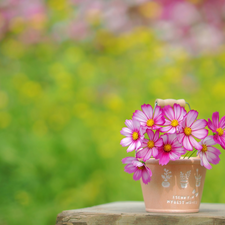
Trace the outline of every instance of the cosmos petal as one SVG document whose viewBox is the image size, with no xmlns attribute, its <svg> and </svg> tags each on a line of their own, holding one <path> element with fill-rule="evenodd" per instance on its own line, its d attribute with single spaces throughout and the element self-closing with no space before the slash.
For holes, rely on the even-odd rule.
<svg viewBox="0 0 225 225">
<path fill-rule="evenodd" d="M 206 144 L 207 146 L 216 145 L 217 143 L 213 138 L 213 136 L 207 136 L 203 141 L 202 143 Z"/>
<path fill-rule="evenodd" d="M 160 166 L 161 165 L 165 165 L 169 162 L 170 158 L 168 153 L 162 153 L 160 158 L 159 161 Z"/>
<path fill-rule="evenodd" d="M 126 126 L 132 130 L 134 129 L 133 125 L 133 121 L 131 120 L 126 120 L 125 123 Z"/>
<path fill-rule="evenodd" d="M 203 166 L 208 169 L 211 169 L 212 167 L 208 161 L 207 156 L 206 158 L 206 154 L 203 153 L 202 156 L 202 158 L 201 158 Z"/>
<path fill-rule="evenodd" d="M 137 168 L 138 169 L 134 172 L 133 177 L 134 180 L 139 180 L 142 176 L 142 170 L 141 170 Z"/>
<path fill-rule="evenodd" d="M 215 165 L 219 163 L 220 159 L 217 155 L 212 152 L 207 151 L 206 154 L 207 158 L 209 162 L 210 163 L 215 164 Z"/>
<path fill-rule="evenodd" d="M 192 146 L 198 150 L 201 150 L 202 149 L 202 145 L 201 145 L 191 136 L 189 136 L 189 140 Z"/>
<path fill-rule="evenodd" d="M 171 121 L 175 119 L 174 116 L 174 112 L 171 106 L 169 105 L 168 105 L 164 107 L 163 110 L 164 113 L 167 118 Z"/>
<path fill-rule="evenodd" d="M 150 140 L 153 140 L 154 136 L 154 132 L 151 130 L 149 129 L 146 131 Z"/>
<path fill-rule="evenodd" d="M 136 167 L 132 164 L 127 164 L 124 168 L 125 172 L 130 173 L 134 173 L 137 169 L 137 167 Z"/>
<path fill-rule="evenodd" d="M 194 110 L 190 110 L 192 111 L 189 111 L 186 117 L 186 126 L 189 127 L 191 126 L 196 119 L 198 115 L 198 112 Z"/>
<path fill-rule="evenodd" d="M 143 183 L 148 184 L 150 182 L 151 178 L 149 173 L 147 169 L 146 168 L 142 170 L 142 179 Z"/>
<path fill-rule="evenodd" d="M 137 152 L 136 157 L 139 158 L 144 158 L 148 151 L 148 149 L 146 148 L 143 149 Z"/>
<path fill-rule="evenodd" d="M 152 149 L 152 153 L 153 157 L 156 157 L 158 154 L 158 149 L 154 147 Z"/>
<path fill-rule="evenodd" d="M 136 145 L 134 141 L 130 144 L 130 145 L 127 150 L 127 152 L 131 152 L 131 151 L 135 150 Z"/>
<path fill-rule="evenodd" d="M 144 157 L 143 160 L 144 162 L 150 159 L 150 158 L 152 154 L 152 150 L 150 150 L 148 149 L 147 153 Z"/>
<path fill-rule="evenodd" d="M 214 125 L 215 128 L 217 129 L 219 126 L 219 112 L 214 112 L 212 116 L 212 121 Z"/>
<path fill-rule="evenodd" d="M 136 110 L 133 114 L 132 119 L 142 122 L 146 123 L 148 119 L 145 114 L 141 111 L 140 110 Z"/>
<path fill-rule="evenodd" d="M 122 128 L 122 129 L 120 133 L 125 136 L 131 136 L 132 134 L 132 130 L 126 127 Z"/>
<path fill-rule="evenodd" d="M 126 137 L 122 139 L 120 143 L 123 147 L 130 145 L 132 142 L 133 141 L 131 137 Z"/>
<path fill-rule="evenodd" d="M 127 157 L 122 159 L 122 163 L 127 164 L 132 163 L 132 161 L 137 160 L 135 157 Z"/>
<path fill-rule="evenodd" d="M 220 121 L 219 124 L 219 128 L 220 126 L 223 130 L 225 127 L 225 116 L 223 116 Z"/>
<path fill-rule="evenodd" d="M 196 130 L 192 131 L 192 135 L 197 138 L 200 139 L 201 139 L 205 138 L 208 134 L 208 130 L 204 129 L 199 129 L 201 130 Z"/>
<path fill-rule="evenodd" d="M 216 129 L 214 125 L 210 119 L 208 119 L 208 125 L 209 129 L 213 131 L 214 133 L 216 130 Z"/>
<path fill-rule="evenodd" d="M 186 135 L 183 140 L 183 145 L 186 150 L 192 151 L 193 149 L 193 148 L 190 142 L 188 137 Z"/>
<path fill-rule="evenodd" d="M 165 133 L 169 131 L 172 127 L 173 126 L 165 126 L 167 127 L 162 127 L 160 128 L 160 132 Z"/>
<path fill-rule="evenodd" d="M 207 121 L 204 119 L 199 119 L 193 123 L 191 127 L 192 130 L 197 130 L 205 128 L 207 125 Z"/>
<path fill-rule="evenodd" d="M 148 105 L 145 104 L 141 106 L 142 110 L 146 116 L 148 118 L 146 119 L 151 119 L 153 116 L 153 110 L 151 105 L 147 104 Z"/>
</svg>

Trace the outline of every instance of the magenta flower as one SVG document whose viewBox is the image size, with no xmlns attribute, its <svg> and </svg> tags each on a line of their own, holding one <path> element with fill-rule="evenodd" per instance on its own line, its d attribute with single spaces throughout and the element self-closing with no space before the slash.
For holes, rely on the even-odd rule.
<svg viewBox="0 0 225 225">
<path fill-rule="evenodd" d="M 221 145 L 222 148 L 225 149 L 225 134 L 224 130 L 225 126 L 225 116 L 222 117 L 220 121 L 219 120 L 219 112 L 214 112 L 212 116 L 212 122 L 209 118 L 208 121 L 208 125 L 209 129 L 211 129 L 213 133 L 215 133 L 213 137 L 216 142 Z"/>
<path fill-rule="evenodd" d="M 162 138 L 159 138 L 159 133 L 158 129 L 154 135 L 154 133 L 153 131 L 148 129 L 147 132 L 149 139 L 144 139 L 141 146 L 142 149 L 141 150 L 137 152 L 136 157 L 139 158 L 143 158 L 143 160 L 144 162 L 149 159 L 152 157 L 150 156 L 156 157 L 158 154 L 158 148 L 162 146 L 163 145 L 163 141 Z"/>
<path fill-rule="evenodd" d="M 165 115 L 168 119 L 165 119 L 164 127 L 160 128 L 160 132 L 166 133 L 164 132 L 170 133 L 174 133 L 179 131 L 179 127 L 181 126 L 181 122 L 182 122 L 185 115 L 187 114 L 185 109 L 178 104 L 174 104 L 173 109 L 172 108 L 170 105 L 165 106 L 163 109 L 163 111 Z"/>
<path fill-rule="evenodd" d="M 198 116 L 198 112 L 194 110 L 190 110 L 186 116 L 181 124 L 181 126 L 180 133 L 176 136 L 178 137 L 178 141 L 183 144 L 184 148 L 187 150 L 192 151 L 194 146 L 197 150 L 201 150 L 202 148 L 202 146 L 193 138 L 204 139 L 208 134 L 208 130 L 205 129 L 206 124 L 207 126 L 207 121 L 203 119 L 200 119 L 196 120 L 197 116 Z"/>
<path fill-rule="evenodd" d="M 133 175 L 133 179 L 136 180 L 140 180 L 138 179 L 142 178 L 143 183 L 148 184 L 150 182 L 152 174 L 151 170 L 143 163 L 137 160 L 137 158 L 133 157 L 127 157 L 123 159 L 122 158 L 122 163 L 127 164 L 124 169 L 125 169 L 125 172 L 130 173 L 134 173 Z"/>
<path fill-rule="evenodd" d="M 126 137 L 122 139 L 120 143 L 123 147 L 128 146 L 127 152 L 131 152 L 131 151 L 139 149 L 144 138 L 143 131 L 141 127 L 139 122 L 135 120 L 127 120 L 126 119 L 125 124 L 127 127 L 122 128 L 121 133 L 122 135 L 126 136 Z"/>
<path fill-rule="evenodd" d="M 160 125 L 163 125 L 165 120 L 164 117 L 164 115 L 162 109 L 158 106 L 156 106 L 154 114 L 153 111 L 152 106 L 148 104 L 145 104 L 141 106 L 142 110 L 143 111 L 137 110 L 135 111 L 132 118 L 140 122 L 141 126 L 146 129 L 148 129 L 155 130 L 160 128 L 159 124 Z"/>
<path fill-rule="evenodd" d="M 182 155 L 186 152 L 181 143 L 178 142 L 176 134 L 165 134 L 160 137 L 163 139 L 163 143 L 162 147 L 159 148 L 158 157 L 157 155 L 156 159 L 159 159 L 159 164 L 164 165 L 166 165 L 169 161 L 170 160 L 175 161 L 173 160 L 179 159 L 181 155 Z"/>
<path fill-rule="evenodd" d="M 209 164 L 211 163 L 214 164 L 218 164 L 220 160 L 219 155 L 221 154 L 220 150 L 212 146 L 213 145 L 217 144 L 218 143 L 214 140 L 213 136 L 207 136 L 205 139 L 201 140 L 199 144 L 201 144 L 203 149 L 198 151 L 198 155 L 200 156 L 201 161 L 201 165 L 208 169 L 210 169 L 213 167 Z"/>
</svg>

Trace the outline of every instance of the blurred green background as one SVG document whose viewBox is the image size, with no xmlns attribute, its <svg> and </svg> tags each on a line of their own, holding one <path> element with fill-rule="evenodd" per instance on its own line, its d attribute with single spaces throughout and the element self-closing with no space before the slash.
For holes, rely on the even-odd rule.
<svg viewBox="0 0 225 225">
<path fill-rule="evenodd" d="M 120 133 L 126 119 L 131 119 L 132 113 L 144 103 L 153 105 L 156 98 L 184 98 L 194 109 L 199 111 L 199 118 L 211 118 L 213 112 L 219 111 L 221 118 L 225 113 L 225 78 L 224 74 L 225 64 L 225 44 L 220 42 L 219 51 L 195 51 L 194 54 L 181 47 L 173 48 L 170 43 L 159 38 L 154 29 L 144 23 L 132 27 L 129 31 L 116 33 L 99 24 L 95 17 L 87 21 L 91 28 L 90 33 L 85 37 L 74 38 L 70 36 L 62 38 L 66 29 L 54 30 L 64 22 L 67 26 L 78 14 L 74 13 L 83 2 L 77 2 L 53 1 L 35 1 L 42 4 L 43 12 L 39 10 L 37 14 L 32 15 L 33 20 L 26 20 L 21 13 L 1 23 L 0 60 L 0 219 L 0 225 L 17 225 L 24 224 L 45 225 L 55 224 L 57 214 L 64 210 L 73 209 L 117 201 L 143 200 L 140 183 L 133 181 L 132 175 L 125 173 L 121 161 L 123 157 L 134 156 L 119 144 L 123 137 Z M 220 148 L 222 152 L 220 163 L 207 172 L 202 202 L 225 203 L 224 181 L 225 171 L 224 163 L 225 157 L 224 151 Z M 0 6 L 0 17 L 4 19 L 5 11 L 18 8 L 14 1 L 2 1 L 6 3 Z M 37 35 L 32 39 L 28 34 L 29 33 Z M 25 2 L 23 7 L 28 7 L 26 1 L 20 1 Z"/>
</svg>

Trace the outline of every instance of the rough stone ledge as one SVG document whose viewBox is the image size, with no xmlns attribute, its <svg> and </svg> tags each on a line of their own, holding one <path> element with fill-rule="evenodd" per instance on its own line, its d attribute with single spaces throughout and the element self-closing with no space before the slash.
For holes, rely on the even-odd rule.
<svg viewBox="0 0 225 225">
<path fill-rule="evenodd" d="M 193 225 L 197 224 L 202 225 L 225 225 L 225 204 L 220 204 L 202 203 L 200 206 L 200 211 L 197 213 L 178 214 L 170 213 L 150 213 L 145 211 L 144 202 L 113 202 L 115 203 L 110 203 L 87 208 L 72 210 L 67 210 L 60 213 L 57 217 L 56 225 L 119 225 L 145 225 L 149 224 L 154 225 L 160 224 L 165 225 Z"/>
</svg>

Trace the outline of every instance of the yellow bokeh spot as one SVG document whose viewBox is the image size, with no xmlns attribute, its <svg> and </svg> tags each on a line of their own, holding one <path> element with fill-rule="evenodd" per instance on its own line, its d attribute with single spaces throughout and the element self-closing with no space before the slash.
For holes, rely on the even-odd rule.
<svg viewBox="0 0 225 225">
<path fill-rule="evenodd" d="M 20 17 L 15 17 L 11 20 L 10 25 L 10 30 L 13 32 L 17 34 L 21 33 L 25 28 L 25 23 L 24 18 Z"/>
<path fill-rule="evenodd" d="M 110 93 L 112 94 L 107 94 L 104 98 L 104 102 L 107 107 L 108 108 L 114 111 L 119 111 L 121 110 L 123 106 L 123 102 L 119 95 L 118 95 L 114 93 Z"/>
<path fill-rule="evenodd" d="M 49 124 L 52 129 L 58 131 L 62 129 L 69 121 L 71 118 L 71 114 L 69 108 L 61 106 L 55 107 L 53 107 L 51 116 L 50 114 L 49 117 Z"/>
<path fill-rule="evenodd" d="M 68 6 L 67 1 L 61 0 L 56 0 L 58 1 L 53 0 L 49 0 L 48 3 L 50 7 L 54 10 L 55 10 L 59 11 L 64 10 L 68 7 L 69 7 L 69 4 Z"/>
<path fill-rule="evenodd" d="M 195 4 L 199 4 L 203 2 L 205 0 L 188 0 L 190 3 Z"/>
<path fill-rule="evenodd" d="M 15 39 L 7 39 L 3 42 L 2 46 L 2 50 L 3 54 L 11 58 L 20 58 L 23 54 L 25 51 L 24 47 L 22 43 L 23 42 L 18 41 Z"/>
<path fill-rule="evenodd" d="M 83 79 L 81 80 L 85 80 L 89 81 L 93 76 L 94 78 L 95 70 L 94 65 L 91 64 L 91 63 L 85 62 L 87 63 L 83 63 L 78 67 L 77 74 Z"/>
<path fill-rule="evenodd" d="M 22 85 L 26 82 L 28 81 L 28 77 L 24 74 L 20 73 L 16 74 L 12 77 L 12 83 L 15 88 L 19 90 L 20 90 Z"/>
<path fill-rule="evenodd" d="M 33 126 L 33 132 L 38 135 L 41 136 L 45 135 L 48 131 L 48 128 L 46 124 L 43 120 L 39 120 L 35 122 Z"/>
<path fill-rule="evenodd" d="M 4 128 L 8 127 L 11 121 L 11 117 L 9 113 L 5 112 L 0 112 L 0 128 Z"/>
<path fill-rule="evenodd" d="M 216 83 L 212 88 L 212 92 L 213 96 L 217 99 L 224 99 L 225 93 L 225 86 L 224 82 L 219 81 L 219 82 Z"/>
<path fill-rule="evenodd" d="M 31 199 L 29 193 L 25 191 L 18 191 L 15 196 L 15 198 L 19 203 L 20 204 L 25 206 L 30 204 Z"/>
<path fill-rule="evenodd" d="M 24 83 L 21 88 L 21 93 L 26 97 L 30 98 L 34 98 L 38 96 L 42 91 L 41 85 L 37 82 L 33 81 L 28 81 Z"/>
<path fill-rule="evenodd" d="M 91 24 L 94 25 L 98 25 L 100 23 L 101 19 L 101 12 L 99 10 L 95 9 L 92 9 L 88 11 L 86 16 L 86 20 Z"/>
<path fill-rule="evenodd" d="M 139 11 L 143 16 L 147 18 L 151 18 L 153 19 L 157 18 L 161 15 L 162 9 L 161 5 L 159 3 L 152 1 L 151 2 L 147 2 L 143 4 L 140 6 L 139 7 Z"/>
<path fill-rule="evenodd" d="M 8 103 L 8 96 L 6 92 L 0 91 L 0 109 L 2 109 L 6 107 Z"/>
<path fill-rule="evenodd" d="M 49 67 L 49 71 L 50 75 L 55 81 L 60 88 L 67 90 L 71 89 L 73 84 L 75 81 L 74 76 L 68 72 L 67 73 L 66 69 L 63 64 L 58 63 L 54 63 Z"/>
<path fill-rule="evenodd" d="M 45 28 L 46 22 L 46 16 L 44 14 L 40 13 L 41 14 L 36 14 L 31 18 L 29 22 L 31 27 L 37 30 L 43 30 L 41 29 Z"/>
<path fill-rule="evenodd" d="M 181 73 L 180 68 L 178 68 L 174 67 L 176 66 L 172 67 L 171 66 L 167 68 L 165 72 L 165 78 L 169 80 L 170 80 L 171 83 L 179 83 L 181 78 Z"/>
</svg>

